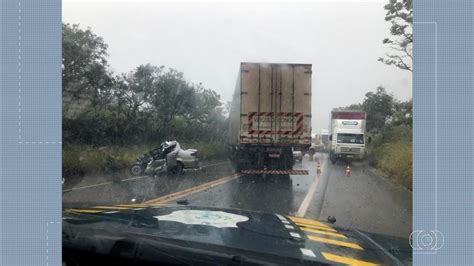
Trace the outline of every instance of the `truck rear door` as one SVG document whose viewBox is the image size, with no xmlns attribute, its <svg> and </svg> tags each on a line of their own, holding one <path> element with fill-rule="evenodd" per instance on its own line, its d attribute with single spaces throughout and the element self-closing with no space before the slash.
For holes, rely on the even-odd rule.
<svg viewBox="0 0 474 266">
<path fill-rule="evenodd" d="M 311 106 L 311 65 L 271 64 L 261 64 L 243 63 L 241 77 L 241 123 L 243 126 L 241 133 L 241 137 L 247 138 L 248 143 L 277 144 L 287 145 L 294 144 L 310 144 L 310 138 Z"/>
</svg>

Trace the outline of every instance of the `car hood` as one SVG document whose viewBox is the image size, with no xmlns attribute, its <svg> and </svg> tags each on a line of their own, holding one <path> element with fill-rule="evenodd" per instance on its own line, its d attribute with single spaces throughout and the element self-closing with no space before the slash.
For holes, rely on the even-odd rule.
<svg viewBox="0 0 474 266">
<path fill-rule="evenodd" d="M 214 251 L 220 254 L 229 254 L 232 258 L 238 256 L 260 262 L 280 264 L 311 263 L 333 263 L 370 265 L 377 264 L 411 264 L 412 252 L 407 239 L 401 239 L 379 235 L 375 235 L 339 227 L 320 221 L 278 214 L 229 209 L 185 206 L 156 206 L 144 204 L 132 204 L 130 205 L 101 206 L 90 208 L 72 208 L 63 210 L 63 248 L 91 250 L 106 254 L 111 252 L 116 241 L 126 239 L 146 239 L 156 243 L 165 242 L 195 250 Z M 109 240 L 110 245 L 103 244 Z"/>
</svg>

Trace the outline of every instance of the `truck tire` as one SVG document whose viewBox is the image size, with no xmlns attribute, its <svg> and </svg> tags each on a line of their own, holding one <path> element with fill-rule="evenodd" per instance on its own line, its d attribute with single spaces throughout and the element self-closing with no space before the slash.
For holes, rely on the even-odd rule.
<svg viewBox="0 0 474 266">
<path fill-rule="evenodd" d="M 281 161 L 280 159 L 278 170 L 292 170 L 295 163 L 291 150 L 287 150 L 283 155 L 283 157 Z"/>
<path fill-rule="evenodd" d="M 234 168 L 236 173 L 240 173 L 242 169 L 242 167 L 240 163 L 239 162 L 235 162 L 237 163 L 234 163 Z"/>
</svg>

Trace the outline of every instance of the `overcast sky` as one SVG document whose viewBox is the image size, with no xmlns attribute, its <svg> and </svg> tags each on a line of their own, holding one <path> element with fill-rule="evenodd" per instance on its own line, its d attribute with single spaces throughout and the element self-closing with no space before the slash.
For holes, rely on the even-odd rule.
<svg viewBox="0 0 474 266">
<path fill-rule="evenodd" d="M 377 59 L 389 50 L 381 44 L 384 37 L 388 37 L 390 24 L 384 21 L 384 5 L 387 1 L 290 3 L 188 3 L 144 2 L 98 2 L 64 0 L 63 5 L 63 22 L 78 24 L 83 28 L 90 27 L 97 34 L 103 37 L 109 46 L 109 63 L 116 73 L 128 72 L 141 64 L 165 65 L 182 71 L 188 81 L 196 83 L 202 82 L 204 86 L 219 92 L 223 101 L 231 101 L 240 62 L 310 63 L 313 67 L 312 94 L 312 121 L 313 133 L 329 125 L 329 113 L 332 108 L 361 102 L 367 92 L 381 85 L 402 101 L 412 97 L 412 73 L 379 63 Z"/>
</svg>

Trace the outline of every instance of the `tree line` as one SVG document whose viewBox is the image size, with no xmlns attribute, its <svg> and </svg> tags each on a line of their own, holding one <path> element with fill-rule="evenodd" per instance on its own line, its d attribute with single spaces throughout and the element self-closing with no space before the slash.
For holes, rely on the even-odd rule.
<svg viewBox="0 0 474 266">
<path fill-rule="evenodd" d="M 405 101 L 401 101 L 397 99 L 391 94 L 387 93 L 384 87 L 380 86 L 373 92 L 371 91 L 366 93 L 363 102 L 349 105 L 349 106 L 335 108 L 338 110 L 356 110 L 365 111 L 367 115 L 366 127 L 368 132 L 384 132 L 390 129 L 391 127 L 404 126 L 412 128 L 413 120 L 413 104 L 412 99 Z"/>
<path fill-rule="evenodd" d="M 199 141 L 214 143 L 223 142 L 227 131 L 226 118 L 223 114 L 225 108 L 221 102 L 220 97 L 215 91 L 206 88 L 201 84 L 189 83 L 181 72 L 175 69 L 147 64 L 139 65 L 128 73 L 117 74 L 111 71 L 108 61 L 108 47 L 103 38 L 95 34 L 90 28 L 82 29 L 78 25 L 62 24 L 63 56 L 62 60 L 63 120 L 63 143 L 68 144 L 84 144 L 98 146 L 114 144 L 120 145 L 129 144 L 158 143 L 166 139 L 183 139 L 187 142 Z"/>
<path fill-rule="evenodd" d="M 411 137 L 411 130 L 413 122 L 413 100 L 401 101 L 395 98 L 392 94 L 388 94 L 386 90 L 383 86 L 378 86 L 375 91 L 370 91 L 366 93 L 362 103 L 357 103 L 344 107 L 335 108 L 338 110 L 358 110 L 365 111 L 368 117 L 366 123 L 367 131 L 375 134 L 380 133 L 383 137 L 389 134 L 394 127 L 405 127 Z M 412 72 L 412 54 L 413 32 L 412 28 L 413 20 L 413 13 L 412 0 L 388 0 L 388 3 L 384 7 L 386 13 L 385 20 L 391 23 L 390 32 L 391 36 L 383 39 L 382 43 L 390 48 L 390 52 L 385 55 L 385 57 L 378 58 L 379 61 L 387 65 L 396 67 L 402 70 Z"/>
</svg>

